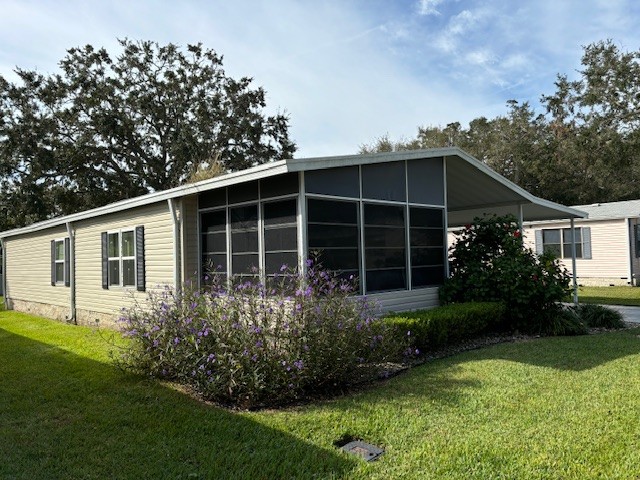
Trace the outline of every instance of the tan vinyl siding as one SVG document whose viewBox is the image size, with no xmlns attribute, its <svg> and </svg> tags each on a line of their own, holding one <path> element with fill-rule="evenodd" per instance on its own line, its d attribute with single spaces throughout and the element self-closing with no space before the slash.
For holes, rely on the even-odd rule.
<svg viewBox="0 0 640 480">
<path fill-rule="evenodd" d="M 65 226 L 10 238 L 5 241 L 6 271 L 7 288 L 6 297 L 13 300 L 31 301 L 63 307 L 70 307 L 70 288 L 60 284 L 55 286 L 51 286 L 51 241 L 66 238 L 67 234 Z"/>
<path fill-rule="evenodd" d="M 184 261 L 183 279 L 186 281 L 191 280 L 197 280 L 197 275 L 199 267 L 199 249 L 198 226 L 198 202 L 197 195 L 183 198 L 183 210 L 184 214 L 183 225 L 183 233 L 184 251 L 183 255 Z"/>
<path fill-rule="evenodd" d="M 627 226 L 626 219 L 616 219 L 612 220 L 602 220 L 585 222 L 575 221 L 575 227 L 591 227 L 591 241 L 592 259 L 576 259 L 576 270 L 578 279 L 591 278 L 624 279 L 628 282 L 629 272 L 629 263 Z M 525 244 L 535 251 L 535 229 L 570 228 L 569 222 L 557 223 L 539 224 L 530 226 L 525 224 Z M 562 260 L 562 262 L 570 272 L 572 267 L 570 257 Z"/>
<path fill-rule="evenodd" d="M 134 297 L 144 299 L 147 293 L 137 292 L 135 287 L 111 287 L 107 289 L 102 289 L 101 232 L 132 229 L 141 225 L 145 227 L 145 265 L 147 290 L 173 283 L 174 276 L 173 221 L 166 201 L 160 203 L 82 221 L 76 224 L 76 309 L 101 313 L 118 314 L 120 309 L 132 305 Z"/>
</svg>

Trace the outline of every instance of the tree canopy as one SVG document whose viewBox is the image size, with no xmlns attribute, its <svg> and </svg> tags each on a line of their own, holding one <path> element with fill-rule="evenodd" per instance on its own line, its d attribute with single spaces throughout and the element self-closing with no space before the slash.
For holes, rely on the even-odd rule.
<svg viewBox="0 0 640 480">
<path fill-rule="evenodd" d="M 559 74 L 556 79 L 554 93 L 540 97 L 545 113 L 537 114 L 529 103 L 510 100 L 507 104 L 508 114 L 491 119 L 480 117 L 472 120 L 466 129 L 457 122 L 443 126 L 420 127 L 415 138 L 393 142 L 387 135 L 359 148 L 361 152 L 386 151 L 451 146 L 458 146 L 467 151 L 509 179 L 539 196 L 569 205 L 640 198 L 640 51 L 623 52 L 610 39 L 584 47 L 579 78 L 570 81 L 567 75 Z"/>
<path fill-rule="evenodd" d="M 198 44 L 181 48 L 173 44 L 163 45 L 149 41 L 133 41 L 119 40 L 122 51 L 116 56 L 90 45 L 70 49 L 60 63 L 60 73 L 46 75 L 33 71 L 16 69 L 18 81 L 13 83 L 0 76 L 0 225 L 0 231 L 58 215 L 67 214 L 146 193 L 174 187 L 186 181 L 193 172 L 207 170 L 206 165 L 215 163 L 224 171 L 232 171 L 275 160 L 292 157 L 295 147 L 288 134 L 288 118 L 285 114 L 265 115 L 265 90 L 252 87 L 252 78 L 233 79 L 224 72 L 221 55 Z"/>
</svg>

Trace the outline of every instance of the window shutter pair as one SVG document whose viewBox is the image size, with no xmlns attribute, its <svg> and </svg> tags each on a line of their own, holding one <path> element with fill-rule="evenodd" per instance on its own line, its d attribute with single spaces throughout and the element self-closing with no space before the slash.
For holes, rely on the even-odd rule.
<svg viewBox="0 0 640 480">
<path fill-rule="evenodd" d="M 64 242 L 64 282 L 65 286 L 69 287 L 70 285 L 70 239 L 65 237 Z M 50 259 L 51 263 L 51 285 L 54 286 L 56 285 L 56 253 L 55 240 L 51 240 L 51 255 Z"/>
<path fill-rule="evenodd" d="M 144 226 L 137 226 L 135 229 L 136 255 L 136 289 L 139 291 L 145 291 L 146 287 L 145 270 L 145 255 L 144 232 Z M 109 289 L 108 247 L 108 232 L 101 232 L 101 237 L 102 277 L 102 289 Z"/>
<path fill-rule="evenodd" d="M 591 238 L 591 227 L 581 227 L 582 249 L 582 259 L 592 259 Z M 535 231 L 535 249 L 537 254 L 543 254 L 543 231 L 539 229 Z"/>
</svg>

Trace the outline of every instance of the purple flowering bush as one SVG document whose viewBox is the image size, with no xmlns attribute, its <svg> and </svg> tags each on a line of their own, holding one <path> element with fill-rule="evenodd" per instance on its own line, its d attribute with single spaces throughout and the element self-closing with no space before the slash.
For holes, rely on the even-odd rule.
<svg viewBox="0 0 640 480">
<path fill-rule="evenodd" d="M 352 296 L 355 282 L 341 279 L 328 272 L 316 267 L 309 260 L 306 276 L 284 268 L 281 276 L 269 282 L 269 288 L 254 281 L 242 281 L 238 278 L 231 282 L 229 287 L 214 276 L 212 285 L 202 290 L 186 285 L 180 293 L 167 288 L 161 293 L 150 293 L 146 304 L 139 304 L 124 312 L 120 320 L 124 334 L 133 340 L 120 359 L 124 366 L 155 377 L 170 379 L 191 386 L 208 399 L 245 408 L 285 403 L 312 394 L 334 390 L 352 381 L 363 367 L 381 364 L 396 353 L 393 337 L 384 322 L 374 317 L 372 305 L 366 300 Z"/>
</svg>

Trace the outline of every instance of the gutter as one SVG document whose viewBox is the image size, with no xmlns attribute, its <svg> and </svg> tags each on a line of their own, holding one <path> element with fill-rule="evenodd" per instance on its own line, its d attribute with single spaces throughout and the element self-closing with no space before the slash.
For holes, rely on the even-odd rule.
<svg viewBox="0 0 640 480">
<path fill-rule="evenodd" d="M 69 261 L 70 291 L 70 320 L 75 324 L 77 324 L 76 309 L 76 298 L 75 275 L 75 237 L 73 229 L 73 225 L 70 221 L 65 223 L 70 246 L 69 251 Z"/>
</svg>

